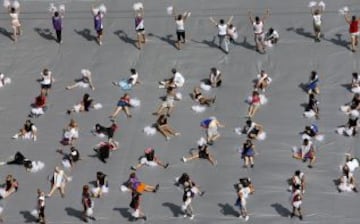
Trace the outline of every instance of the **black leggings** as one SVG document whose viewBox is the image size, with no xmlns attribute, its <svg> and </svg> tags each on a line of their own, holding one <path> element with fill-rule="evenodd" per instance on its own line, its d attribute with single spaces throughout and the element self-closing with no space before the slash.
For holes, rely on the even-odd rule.
<svg viewBox="0 0 360 224">
<path fill-rule="evenodd" d="M 19 152 L 16 152 L 16 153 L 13 160 L 7 162 L 8 165 L 14 164 L 17 165 L 24 165 L 24 163 L 25 159 L 26 159 L 24 155 Z"/>
</svg>

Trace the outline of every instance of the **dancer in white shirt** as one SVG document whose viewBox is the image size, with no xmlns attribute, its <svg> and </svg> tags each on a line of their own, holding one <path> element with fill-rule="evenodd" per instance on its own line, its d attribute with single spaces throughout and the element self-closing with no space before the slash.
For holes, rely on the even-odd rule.
<svg viewBox="0 0 360 224">
<path fill-rule="evenodd" d="M 313 6 L 312 8 L 311 6 L 311 12 L 313 19 L 313 25 L 315 36 L 315 42 L 320 42 L 321 31 L 322 19 L 321 19 L 323 12 L 324 8 L 320 6 L 318 7 Z"/>
<path fill-rule="evenodd" d="M 249 18 L 251 23 L 253 27 L 254 35 L 254 39 L 256 46 L 256 51 L 260 52 L 265 53 L 265 49 L 266 47 L 264 41 L 264 23 L 267 18 L 270 14 L 269 8 L 268 10 L 267 8 L 265 15 L 261 18 L 257 16 L 254 18 L 252 15 L 251 11 L 249 11 Z"/>
<path fill-rule="evenodd" d="M 219 48 L 224 50 L 227 55 L 229 52 L 229 40 L 226 38 L 228 33 L 227 34 L 228 27 L 231 23 L 233 19 L 233 17 L 232 15 L 226 23 L 225 22 L 222 18 L 218 21 L 220 22 L 216 22 L 213 17 L 211 17 L 209 18 L 212 23 L 217 27 L 218 31 L 219 44 Z M 224 49 L 222 47 L 224 44 Z"/>
</svg>

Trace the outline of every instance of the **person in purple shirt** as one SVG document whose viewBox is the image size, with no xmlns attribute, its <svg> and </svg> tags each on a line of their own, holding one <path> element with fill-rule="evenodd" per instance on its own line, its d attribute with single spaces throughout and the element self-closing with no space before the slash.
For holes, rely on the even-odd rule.
<svg viewBox="0 0 360 224">
<path fill-rule="evenodd" d="M 63 25 L 62 21 L 63 17 L 63 14 L 57 11 L 55 11 L 53 16 L 52 19 L 53 27 L 56 33 L 56 40 L 58 43 L 62 43 L 62 31 Z"/>
<path fill-rule="evenodd" d="M 97 34 L 97 35 L 96 39 L 99 45 L 102 45 L 103 29 L 103 21 L 104 13 L 100 10 L 93 7 L 92 10 L 94 18 L 94 27 Z"/>
</svg>

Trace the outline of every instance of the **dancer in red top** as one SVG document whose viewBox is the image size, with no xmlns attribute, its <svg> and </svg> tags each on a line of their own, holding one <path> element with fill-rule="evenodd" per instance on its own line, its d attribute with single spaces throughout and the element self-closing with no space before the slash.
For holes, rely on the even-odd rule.
<svg viewBox="0 0 360 224">
<path fill-rule="evenodd" d="M 349 31 L 351 39 L 351 49 L 354 53 L 356 50 L 356 48 L 358 44 L 358 40 L 360 32 L 359 31 L 359 23 L 360 19 L 357 19 L 356 16 L 352 16 L 350 20 L 350 18 L 349 14 L 345 14 L 344 16 L 346 21 L 349 25 Z"/>
</svg>

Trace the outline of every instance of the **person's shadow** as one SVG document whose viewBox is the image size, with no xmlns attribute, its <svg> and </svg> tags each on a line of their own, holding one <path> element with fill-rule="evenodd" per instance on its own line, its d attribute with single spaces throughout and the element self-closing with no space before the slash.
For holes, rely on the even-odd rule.
<svg viewBox="0 0 360 224">
<path fill-rule="evenodd" d="M 162 37 L 152 33 L 149 33 L 148 36 L 153 37 L 155 37 L 162 41 L 167 43 L 172 46 L 176 48 L 176 41 L 171 39 L 173 36 L 174 35 L 170 34 L 166 35 L 166 37 Z"/>
<path fill-rule="evenodd" d="M 68 216 L 76 217 L 77 218 L 81 220 L 83 220 L 82 217 L 82 211 L 78 210 L 75 209 L 70 207 L 66 207 L 65 210 Z"/>
<path fill-rule="evenodd" d="M 282 205 L 278 203 L 275 203 L 270 206 L 273 207 L 277 213 L 283 217 L 288 217 L 289 215 L 290 217 L 291 211 Z"/>
<path fill-rule="evenodd" d="M 133 221 L 133 217 L 129 211 L 129 208 L 113 208 L 113 211 L 119 211 L 122 217 L 126 219 L 128 219 L 128 221 Z"/>
<path fill-rule="evenodd" d="M 236 211 L 230 204 L 226 203 L 227 204 L 218 203 L 218 205 L 221 209 L 220 212 L 225 216 L 233 216 L 238 217 L 240 215 L 239 212 Z"/>
<path fill-rule="evenodd" d="M 167 207 L 170 209 L 173 214 L 174 217 L 178 217 L 182 214 L 183 214 L 181 207 L 172 203 L 168 202 L 166 202 L 162 204 L 162 206 Z"/>
<path fill-rule="evenodd" d="M 244 37 L 242 42 L 233 42 L 234 45 L 238 45 L 241 46 L 246 49 L 254 51 L 255 49 L 255 45 L 251 45 L 247 40 L 247 37 Z"/>
<path fill-rule="evenodd" d="M 350 43 L 346 40 L 342 38 L 342 34 L 338 33 L 334 35 L 336 36 L 330 39 L 325 39 L 324 37 L 324 40 L 326 40 L 336 45 L 344 47 L 348 49 L 350 49 L 348 44 Z"/>
<path fill-rule="evenodd" d="M 310 32 L 305 31 L 305 29 L 303 28 L 298 28 L 290 27 L 285 30 L 287 31 L 292 31 L 299 35 L 304 37 L 313 39 L 314 37 L 314 35 Z"/>
<path fill-rule="evenodd" d="M 0 27 L 0 33 L 6 37 L 7 37 L 12 40 L 13 40 L 12 33 L 8 31 L 4 28 Z"/>
<path fill-rule="evenodd" d="M 74 29 L 74 33 L 75 32 L 79 35 L 86 39 L 88 41 L 94 41 L 96 40 L 96 36 L 92 35 L 90 30 L 86 28 L 82 30 L 78 30 Z"/>
<path fill-rule="evenodd" d="M 30 211 L 21 211 L 19 212 L 22 216 L 23 214 L 24 220 L 25 218 L 24 223 L 33 223 L 37 221 L 37 217 L 33 216 Z"/>
<path fill-rule="evenodd" d="M 126 33 L 122 30 L 118 30 L 114 32 L 114 35 L 118 36 L 118 38 L 122 40 L 124 42 L 132 45 L 137 48 L 136 44 L 136 40 L 134 39 L 129 38 L 128 34 Z"/>
<path fill-rule="evenodd" d="M 194 39 L 191 39 L 191 41 L 195 43 L 204 44 L 212 48 L 219 48 L 219 47 L 215 42 L 216 38 L 215 35 L 211 41 L 207 40 L 198 41 Z"/>
<path fill-rule="evenodd" d="M 34 28 L 34 30 L 37 34 L 38 32 L 38 35 L 47 40 L 55 40 L 54 36 L 53 36 L 51 31 L 49 30 L 51 29 L 45 28 L 46 29 L 40 28 Z"/>
</svg>

